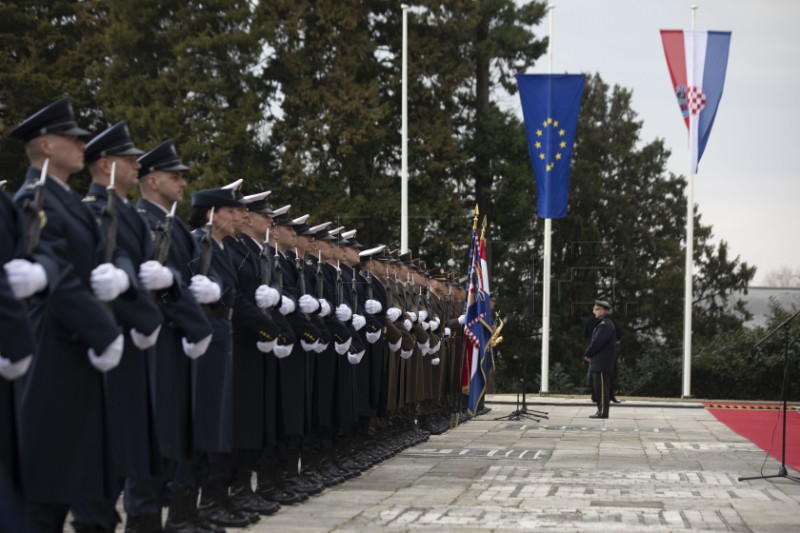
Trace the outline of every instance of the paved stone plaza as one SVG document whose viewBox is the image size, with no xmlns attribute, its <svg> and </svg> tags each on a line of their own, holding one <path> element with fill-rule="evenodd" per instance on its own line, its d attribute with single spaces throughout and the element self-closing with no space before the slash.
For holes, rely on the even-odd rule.
<svg viewBox="0 0 800 533">
<path fill-rule="evenodd" d="M 491 412 L 407 450 L 357 477 L 314 497 L 302 505 L 287 507 L 243 531 L 268 532 L 459 531 L 637 531 L 702 531 L 771 532 L 800 531 L 800 484 L 787 479 L 738 481 L 738 477 L 759 475 L 766 454 L 719 422 L 700 403 L 627 401 L 612 408 L 610 420 L 588 419 L 596 408 L 585 399 L 534 398 L 527 407 L 549 412 L 549 420 L 494 420 L 514 410 L 513 397 L 489 397 Z M 764 467 L 764 474 L 777 474 L 779 463 L 770 458 Z"/>
<path fill-rule="evenodd" d="M 493 411 L 401 453 L 354 478 L 296 506 L 285 506 L 278 512 L 241 531 L 248 533 L 275 532 L 455 531 L 459 532 L 560 531 L 647 532 L 688 531 L 779 532 L 800 531 L 800 484 L 784 478 L 738 482 L 740 476 L 767 475 L 777 474 L 780 463 L 770 457 L 765 461 L 765 453 L 718 421 L 698 402 L 625 400 L 621 405 L 612 405 L 610 420 L 588 419 L 596 409 L 587 399 L 536 397 L 528 402 L 528 409 L 548 412 L 549 420 L 494 420 L 514 411 L 514 396 L 492 396 L 487 400 Z"/>
</svg>

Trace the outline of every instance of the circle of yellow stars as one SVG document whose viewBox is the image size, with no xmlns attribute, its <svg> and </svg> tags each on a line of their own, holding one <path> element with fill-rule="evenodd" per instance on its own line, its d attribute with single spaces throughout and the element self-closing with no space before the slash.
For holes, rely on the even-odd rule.
<svg viewBox="0 0 800 533">
<path fill-rule="evenodd" d="M 558 136 L 563 138 L 566 132 L 563 128 L 559 128 L 559 122 L 548 117 L 547 119 L 543 121 L 542 128 L 536 130 L 536 137 L 541 138 L 544 134 L 544 130 L 548 128 L 553 128 L 553 130 Z M 538 154 L 539 159 L 545 161 L 546 165 L 546 171 L 551 171 L 554 167 L 557 161 L 562 159 L 562 155 L 560 150 L 566 149 L 566 141 L 562 139 L 558 144 L 558 148 L 554 155 L 554 160 L 550 161 L 546 161 L 546 155 L 543 151 L 539 151 Z M 534 147 L 538 150 L 542 150 L 542 144 L 540 140 L 538 140 L 534 143 Z"/>
</svg>

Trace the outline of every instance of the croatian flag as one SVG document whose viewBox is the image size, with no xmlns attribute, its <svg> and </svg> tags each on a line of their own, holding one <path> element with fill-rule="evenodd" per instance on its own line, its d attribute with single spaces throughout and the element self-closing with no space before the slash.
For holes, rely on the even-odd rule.
<svg viewBox="0 0 800 533">
<path fill-rule="evenodd" d="M 674 90 L 683 116 L 689 131 L 689 162 L 690 172 L 695 173 L 706 146 L 722 95 L 727 64 L 731 32 L 683 30 L 661 30 L 662 41 Z"/>
</svg>

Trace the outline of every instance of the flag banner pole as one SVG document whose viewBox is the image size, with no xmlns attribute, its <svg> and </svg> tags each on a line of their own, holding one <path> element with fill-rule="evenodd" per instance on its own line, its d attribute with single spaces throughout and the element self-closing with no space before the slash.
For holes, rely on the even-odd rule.
<svg viewBox="0 0 800 533">
<path fill-rule="evenodd" d="M 549 394 L 549 356 L 551 292 L 552 219 L 566 217 L 572 156 L 578 117 L 586 75 L 561 74 L 555 75 L 518 74 L 516 78 L 520 96 L 529 151 L 536 181 L 537 197 L 537 215 L 544 219 L 544 242 L 543 263 L 541 388 L 539 394 Z"/>
<path fill-rule="evenodd" d="M 541 368 L 540 395 L 549 395 L 549 352 L 550 310 L 551 270 L 551 251 L 552 219 L 548 217 L 544 219 L 543 252 L 543 274 L 542 321 Z M 553 21 L 555 5 L 551 3 L 547 7 L 549 14 L 548 67 L 548 74 L 552 74 L 553 70 Z"/>
<path fill-rule="evenodd" d="M 695 17 L 697 6 L 692 5 L 692 30 L 661 30 L 662 42 L 673 87 L 683 119 L 687 126 L 689 145 L 688 156 L 689 170 L 686 190 L 687 202 L 684 311 L 683 366 L 682 398 L 691 398 L 692 321 L 694 232 L 694 181 L 699 162 L 705 150 L 716 115 L 723 91 L 731 36 L 731 32 L 695 30 Z"/>
</svg>

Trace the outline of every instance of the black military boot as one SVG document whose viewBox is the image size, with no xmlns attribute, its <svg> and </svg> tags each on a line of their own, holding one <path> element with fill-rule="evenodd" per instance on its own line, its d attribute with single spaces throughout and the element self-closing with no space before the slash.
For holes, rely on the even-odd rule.
<svg viewBox="0 0 800 533">
<path fill-rule="evenodd" d="M 227 494 L 221 491 L 216 491 L 204 489 L 197 513 L 201 518 L 215 525 L 226 527 L 242 528 L 252 524 L 250 517 L 240 512 L 231 506 L 227 500 Z"/>
<path fill-rule="evenodd" d="M 183 492 L 173 494 L 170 505 L 168 516 L 163 529 L 164 533 L 225 533 L 225 529 L 212 524 L 208 522 L 197 514 L 197 491 L 190 489 Z"/>
<path fill-rule="evenodd" d="M 271 515 L 278 511 L 281 506 L 277 501 L 266 500 L 253 491 L 249 484 L 241 484 L 236 484 L 231 487 L 230 498 L 234 505 L 246 511 L 253 512 L 262 515 Z"/>
</svg>

